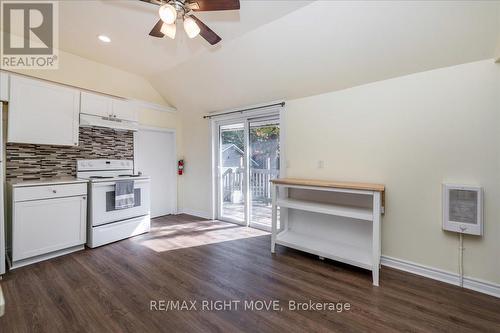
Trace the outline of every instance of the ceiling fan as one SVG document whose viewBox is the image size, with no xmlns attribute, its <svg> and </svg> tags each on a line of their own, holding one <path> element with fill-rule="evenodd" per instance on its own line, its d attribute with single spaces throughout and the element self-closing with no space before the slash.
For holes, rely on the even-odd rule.
<svg viewBox="0 0 500 333">
<path fill-rule="evenodd" d="M 189 38 L 194 38 L 199 34 L 212 45 L 214 45 L 221 41 L 220 37 L 200 20 L 192 14 L 192 12 L 205 11 L 240 10 L 240 5 L 239 0 L 139 0 L 141 1 L 160 6 L 159 13 L 160 18 L 148 35 L 160 38 L 167 36 L 172 39 L 175 39 L 176 31 L 176 20 L 182 20 L 185 31 Z"/>
</svg>

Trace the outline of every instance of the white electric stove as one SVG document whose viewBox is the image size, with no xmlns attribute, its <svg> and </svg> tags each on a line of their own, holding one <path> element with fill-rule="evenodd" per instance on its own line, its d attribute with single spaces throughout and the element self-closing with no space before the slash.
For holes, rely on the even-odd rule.
<svg viewBox="0 0 500 333">
<path fill-rule="evenodd" d="M 87 246 L 93 248 L 150 231 L 150 177 L 134 173 L 132 160 L 114 160 L 96 159 L 94 160 L 77 160 L 77 178 L 89 179 L 88 204 L 88 221 Z M 117 182 L 123 180 L 132 180 L 134 184 L 134 207 L 122 209 L 115 209 L 115 186 Z"/>
</svg>

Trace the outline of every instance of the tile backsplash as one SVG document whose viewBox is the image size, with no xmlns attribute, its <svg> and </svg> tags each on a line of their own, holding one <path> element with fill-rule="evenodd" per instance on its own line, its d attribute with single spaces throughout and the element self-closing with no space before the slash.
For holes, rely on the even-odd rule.
<svg viewBox="0 0 500 333">
<path fill-rule="evenodd" d="M 33 180 L 64 176 L 76 176 L 76 160 L 81 159 L 126 159 L 133 160 L 133 131 L 118 131 L 111 129 L 92 127 L 81 127 L 79 131 L 79 144 L 77 147 L 9 143 L 6 144 L 6 180 L 17 179 Z"/>
</svg>

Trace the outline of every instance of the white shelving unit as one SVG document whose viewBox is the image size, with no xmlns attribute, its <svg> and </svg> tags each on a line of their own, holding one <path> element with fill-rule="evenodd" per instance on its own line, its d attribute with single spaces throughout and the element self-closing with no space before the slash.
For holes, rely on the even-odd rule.
<svg viewBox="0 0 500 333">
<path fill-rule="evenodd" d="M 367 269 L 372 271 L 373 285 L 379 286 L 379 272 L 381 248 L 381 215 L 383 211 L 385 186 L 379 184 L 353 183 L 300 179 L 274 179 L 272 183 L 272 202 L 273 206 L 272 223 L 272 238 L 271 251 L 275 254 L 275 245 L 278 244 L 341 262 Z M 319 193 L 324 194 L 329 192 L 337 198 L 342 198 L 343 194 L 350 197 L 348 204 L 345 200 L 323 202 L 314 200 L 315 194 Z M 277 212 L 278 208 L 288 210 L 287 214 L 283 214 L 282 224 L 278 230 Z M 298 190 L 305 194 L 306 199 L 290 197 L 290 190 L 294 191 Z M 360 199 L 359 205 L 355 200 Z"/>
</svg>

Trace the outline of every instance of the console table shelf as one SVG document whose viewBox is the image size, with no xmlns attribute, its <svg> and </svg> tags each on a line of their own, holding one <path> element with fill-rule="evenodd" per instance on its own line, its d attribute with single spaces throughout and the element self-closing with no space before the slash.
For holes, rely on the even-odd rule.
<svg viewBox="0 0 500 333">
<path fill-rule="evenodd" d="M 349 217 L 350 218 L 371 221 L 373 221 L 373 213 L 371 209 L 364 208 L 352 206 L 331 204 L 327 204 L 295 199 L 287 198 L 277 199 L 277 205 L 281 207 L 288 208 L 297 209 L 306 211 L 315 212 L 337 216 Z"/>
<path fill-rule="evenodd" d="M 271 251 L 275 254 L 275 245 L 278 244 L 373 271 L 372 272 L 374 286 L 379 286 L 379 273 L 381 246 L 381 214 L 383 210 L 385 186 L 378 184 L 344 182 L 286 178 L 272 180 L 272 238 Z M 322 193 L 335 192 L 336 195 L 353 195 L 357 198 L 370 199 L 371 205 L 348 205 L 344 203 L 315 201 L 312 194 L 306 200 L 289 197 L 288 193 L 291 189 L 303 191 L 322 191 Z M 288 210 L 294 210 L 313 214 L 309 216 L 299 215 L 297 220 L 289 221 Z M 278 230 L 277 211 L 278 207 L 288 212 L 282 215 L 281 230 Z M 325 223 L 324 215 L 329 216 L 327 221 L 332 223 Z"/>
<path fill-rule="evenodd" d="M 372 269 L 372 264 L 371 249 L 358 247 L 349 244 L 345 244 L 337 241 L 326 241 L 311 236 L 305 235 L 291 231 L 283 231 L 277 235 L 276 242 L 278 244 L 317 255 L 321 257 L 326 257 L 341 262 L 364 268 L 370 270 Z"/>
</svg>

